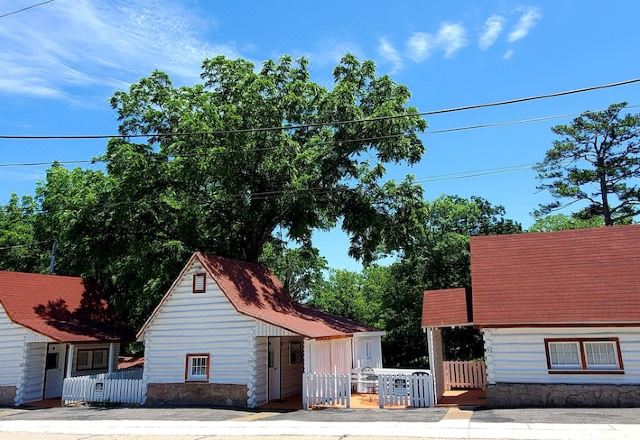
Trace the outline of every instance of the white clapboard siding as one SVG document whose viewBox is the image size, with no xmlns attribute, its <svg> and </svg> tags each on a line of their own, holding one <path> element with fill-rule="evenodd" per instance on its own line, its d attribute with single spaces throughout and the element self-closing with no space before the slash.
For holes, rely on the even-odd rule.
<svg viewBox="0 0 640 440">
<path fill-rule="evenodd" d="M 350 374 L 325 374 L 305 373 L 303 376 L 303 405 L 304 409 L 311 409 L 315 406 L 341 406 L 349 408 L 351 405 L 351 389 Z"/>
<path fill-rule="evenodd" d="M 368 367 L 373 368 L 382 368 L 382 359 L 381 336 L 365 336 L 359 337 L 355 334 L 353 340 L 353 366 L 356 368 L 364 368 Z M 367 352 L 367 346 L 369 347 Z"/>
<path fill-rule="evenodd" d="M 389 406 L 395 406 L 428 407 L 433 406 L 433 383 L 431 374 L 415 374 L 411 375 L 403 374 L 378 374 L 378 395 L 380 409 Z"/>
<path fill-rule="evenodd" d="M 268 341 L 267 337 L 257 337 L 255 347 L 256 351 L 255 356 L 256 367 L 255 372 L 256 372 L 255 379 L 255 396 L 256 404 L 259 405 L 266 403 L 268 398 L 268 370 L 267 366 L 268 360 Z"/>
<path fill-rule="evenodd" d="M 640 327 L 589 327 L 567 328 L 542 328 L 486 329 L 482 331 L 485 344 L 485 358 L 487 366 L 488 384 L 494 384 L 498 382 L 521 383 L 598 383 L 621 384 L 638 383 L 640 379 Z M 549 374 L 547 368 L 544 338 L 566 338 L 568 337 L 593 338 L 602 338 L 615 337 L 619 338 L 625 374 L 610 375 L 606 374 L 591 375 L 571 374 Z"/>
<path fill-rule="evenodd" d="M 210 383 L 248 384 L 253 377 L 254 349 L 255 320 L 237 312 L 233 306 L 211 277 L 207 277 L 206 292 L 194 294 L 192 290 L 192 277 L 194 273 L 203 271 L 201 264 L 195 261 L 178 282 L 145 332 L 145 380 L 149 383 L 183 383 L 185 378 L 185 356 L 189 353 L 208 353 L 210 357 Z"/>
<path fill-rule="evenodd" d="M 77 376 L 79 377 L 65 378 L 63 385 L 63 393 L 62 400 L 65 405 L 73 403 L 113 403 L 133 405 L 139 405 L 145 402 L 146 388 L 143 379 L 106 379 L 95 376 Z"/>
<path fill-rule="evenodd" d="M 47 343 L 27 343 L 27 349 L 25 371 L 22 390 L 22 401 L 25 403 L 42 400 L 43 396 L 45 365 L 46 361 Z"/>
<path fill-rule="evenodd" d="M 485 362 L 481 360 L 473 361 L 446 361 L 442 363 L 444 371 L 444 381 L 445 389 L 450 390 L 455 388 L 460 389 L 485 389 L 487 382 L 487 378 Z"/>
</svg>

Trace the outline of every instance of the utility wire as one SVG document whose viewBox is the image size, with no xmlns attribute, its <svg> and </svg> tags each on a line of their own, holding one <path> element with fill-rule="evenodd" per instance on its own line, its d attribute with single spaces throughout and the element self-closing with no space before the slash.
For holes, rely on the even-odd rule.
<svg viewBox="0 0 640 440">
<path fill-rule="evenodd" d="M 568 113 L 538 117 L 516 120 L 482 124 L 478 124 L 440 129 L 429 131 L 422 133 L 413 133 L 417 136 L 429 136 L 429 135 L 473 130 L 513 125 L 539 122 L 568 117 L 573 117 L 581 115 L 583 113 Z M 60 164 L 92 164 L 106 162 L 106 160 L 100 159 L 83 159 L 81 160 L 58 160 L 34 162 L 12 163 L 0 163 L 0 168 L 11 167 L 27 167 L 51 165 L 54 161 Z M 357 142 L 363 142 L 390 139 L 407 136 L 407 133 L 399 133 L 397 134 L 385 135 L 365 138 L 347 139 L 336 141 L 338 144 Z M 207 156 L 211 154 L 217 154 L 229 152 L 225 150 L 216 149 L 205 153 L 188 153 L 172 155 L 167 156 L 174 158 L 182 158 L 202 156 Z M 282 148 L 281 145 L 276 147 L 267 147 L 252 149 L 251 152 L 271 150 Z M 630 105 L 624 108 L 635 108 L 640 107 L 640 105 Z M 595 112 L 602 111 L 603 109 L 593 111 Z"/>
<path fill-rule="evenodd" d="M 226 130 L 191 132 L 163 133 L 131 134 L 97 134 L 75 135 L 0 135 L 0 139 L 27 140 L 41 140 L 62 139 L 66 140 L 89 139 L 134 138 L 195 136 L 200 135 L 220 135 L 288 130 L 306 128 L 314 128 L 326 126 L 340 126 L 349 124 L 373 122 L 410 117 L 436 115 L 484 108 L 501 106 L 530 101 L 552 98 L 627 85 L 640 82 L 640 77 L 627 80 L 563 91 L 486 103 L 467 105 L 428 111 L 357 119 L 311 123 L 303 124 Z"/>
<path fill-rule="evenodd" d="M 0 19 L 5 17 L 23 12 L 34 8 L 48 4 L 53 2 L 55 0 L 49 0 L 43 2 L 31 5 L 24 8 L 7 13 L 0 15 Z"/>
<path fill-rule="evenodd" d="M 47 240 L 45 241 L 39 241 L 28 243 L 15 245 L 9 246 L 0 247 L 0 250 L 7 250 L 19 248 L 28 247 L 38 244 L 48 243 L 52 240 Z"/>
</svg>

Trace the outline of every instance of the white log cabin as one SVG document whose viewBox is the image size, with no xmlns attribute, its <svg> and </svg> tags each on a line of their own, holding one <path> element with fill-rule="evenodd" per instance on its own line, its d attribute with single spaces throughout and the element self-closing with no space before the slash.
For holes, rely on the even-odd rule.
<svg viewBox="0 0 640 440">
<path fill-rule="evenodd" d="M 441 334 L 443 328 L 459 326 L 476 326 L 483 336 L 487 374 L 487 403 L 494 407 L 540 406 L 640 406 L 640 233 L 640 224 L 568 231 L 475 237 L 471 238 L 471 263 L 472 287 L 428 291 L 424 294 L 422 325 L 428 334 L 430 363 L 433 374 L 437 400 L 443 397 L 443 344 Z"/>
<path fill-rule="evenodd" d="M 145 344 L 144 380 L 147 386 L 147 404 L 218 405 L 252 407 L 301 394 L 303 372 L 326 374 L 350 374 L 353 367 L 382 367 L 381 337 L 384 333 L 373 328 L 292 301 L 277 278 L 262 265 L 196 253 L 195 252 L 139 333 L 137 338 Z"/>
<path fill-rule="evenodd" d="M 116 323 L 106 303 L 80 277 L 72 277 L 13 272 L 0 272 L 0 406 L 17 406 L 46 399 L 60 399 L 65 377 L 111 372 L 117 367 L 120 342 L 132 337 L 125 327 Z"/>
</svg>

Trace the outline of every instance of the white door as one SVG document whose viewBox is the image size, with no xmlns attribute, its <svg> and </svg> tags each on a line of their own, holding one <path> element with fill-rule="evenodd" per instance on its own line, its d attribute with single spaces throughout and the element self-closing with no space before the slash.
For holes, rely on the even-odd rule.
<svg viewBox="0 0 640 440">
<path fill-rule="evenodd" d="M 280 350 L 280 337 L 268 337 L 268 374 L 269 392 L 268 401 L 279 400 L 281 396 L 280 391 Z"/>
<path fill-rule="evenodd" d="M 62 396 L 62 391 L 64 376 L 64 372 L 66 352 L 66 348 L 65 344 L 49 344 L 46 357 L 45 370 L 45 380 L 44 399 L 56 398 Z"/>
</svg>

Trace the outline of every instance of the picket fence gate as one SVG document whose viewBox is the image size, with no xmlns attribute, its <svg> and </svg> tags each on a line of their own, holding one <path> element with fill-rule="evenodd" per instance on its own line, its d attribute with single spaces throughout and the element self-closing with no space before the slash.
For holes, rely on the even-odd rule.
<svg viewBox="0 0 640 440">
<path fill-rule="evenodd" d="M 146 387 L 142 378 L 117 378 L 118 373 L 110 373 L 115 374 L 116 378 L 109 378 L 108 375 L 84 376 L 73 377 L 64 379 L 63 385 L 62 400 L 64 405 L 75 403 L 115 403 L 133 405 L 139 405 L 143 404 L 146 398 Z M 136 376 L 133 374 L 124 374 L 121 376 Z"/>
<path fill-rule="evenodd" d="M 349 408 L 351 405 L 351 389 L 350 374 L 327 374 L 303 373 L 303 405 L 304 409 L 310 409 L 315 406 L 343 406 Z"/>
<path fill-rule="evenodd" d="M 379 407 L 392 406 L 431 407 L 434 403 L 434 396 L 432 376 L 428 373 L 408 374 L 378 374 L 378 389 Z"/>
<path fill-rule="evenodd" d="M 465 389 L 484 389 L 487 384 L 486 366 L 484 361 L 447 361 L 443 362 L 444 382 L 445 390 L 450 390 L 454 388 Z"/>
</svg>

